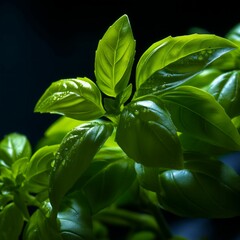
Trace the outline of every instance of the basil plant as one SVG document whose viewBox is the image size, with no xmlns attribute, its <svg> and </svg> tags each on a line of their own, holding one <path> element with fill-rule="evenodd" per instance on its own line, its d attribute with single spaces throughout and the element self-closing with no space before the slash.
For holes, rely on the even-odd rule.
<svg viewBox="0 0 240 240">
<path fill-rule="evenodd" d="M 4 137 L 0 143 L 0 239 L 17 240 L 21 235 L 23 240 L 54 239 L 58 240 L 77 239 L 81 240 L 102 239 L 113 239 L 114 229 L 122 229 L 120 239 L 134 240 L 139 239 L 185 239 L 180 236 L 175 236 L 164 219 L 164 214 L 169 213 L 180 217 L 220 219 L 240 217 L 240 177 L 236 167 L 221 159 L 229 153 L 240 153 L 240 34 L 240 26 L 235 26 L 224 38 L 213 34 L 197 33 L 174 37 L 169 36 L 152 44 L 135 63 L 136 44 L 128 17 L 125 13 L 109 27 L 98 44 L 95 54 L 94 72 L 95 79 L 77 76 L 52 82 L 39 99 L 35 106 L 34 113 L 43 113 L 58 114 L 59 117 L 46 131 L 34 149 L 24 135 L 13 133 Z"/>
</svg>

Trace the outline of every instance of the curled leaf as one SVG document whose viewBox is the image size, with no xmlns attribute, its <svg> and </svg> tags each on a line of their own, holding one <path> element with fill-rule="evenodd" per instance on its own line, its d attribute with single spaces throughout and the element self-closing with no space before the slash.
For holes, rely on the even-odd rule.
<svg viewBox="0 0 240 240">
<path fill-rule="evenodd" d="M 50 85 L 38 101 L 35 107 L 34 111 L 42 113 L 53 113 L 62 115 L 79 120 L 91 120 L 102 117 L 104 115 L 105 111 L 102 105 L 102 99 L 100 91 L 93 81 L 85 77 L 84 78 L 70 79 L 65 79 L 54 82 Z"/>
</svg>

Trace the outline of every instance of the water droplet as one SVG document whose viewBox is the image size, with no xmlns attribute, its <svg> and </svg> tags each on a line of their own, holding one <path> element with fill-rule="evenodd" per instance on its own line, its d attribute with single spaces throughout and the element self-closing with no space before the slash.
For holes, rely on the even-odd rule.
<svg viewBox="0 0 240 240">
<path fill-rule="evenodd" d="M 164 84 L 160 87 L 163 89 L 166 88 L 166 84 Z"/>
<path fill-rule="evenodd" d="M 139 110 L 135 110 L 134 113 L 136 115 L 140 114 L 139 113 Z"/>
<path fill-rule="evenodd" d="M 55 160 L 51 162 L 51 167 L 53 168 L 55 165 Z"/>
</svg>

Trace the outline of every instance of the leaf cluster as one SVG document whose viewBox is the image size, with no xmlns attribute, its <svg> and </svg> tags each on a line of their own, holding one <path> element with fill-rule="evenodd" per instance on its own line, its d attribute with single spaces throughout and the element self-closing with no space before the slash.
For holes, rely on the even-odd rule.
<svg viewBox="0 0 240 240">
<path fill-rule="evenodd" d="M 16 240 L 21 235 L 24 240 L 51 239 L 76 239 L 83 240 L 97 239 L 106 240 L 112 237 L 112 228 L 120 228 L 124 230 L 121 237 L 128 240 L 143 239 L 181 239 L 171 233 L 162 220 L 162 210 L 181 217 L 202 218 L 229 218 L 240 216 L 240 176 L 236 169 L 221 159 L 224 155 L 240 151 L 240 101 L 240 43 L 239 38 L 240 28 L 238 24 L 223 37 L 212 34 L 198 33 L 174 37 L 170 36 L 152 44 L 141 56 L 136 65 L 135 77 L 132 75 L 135 58 L 136 44 L 128 17 L 125 13 L 110 26 L 99 42 L 95 56 L 95 81 L 85 77 L 61 79 L 54 82 L 46 89 L 36 104 L 34 111 L 38 113 L 48 113 L 62 115 L 47 130 L 34 151 L 25 135 L 12 133 L 4 137 L 0 143 L 0 230 L 0 239 Z"/>
</svg>

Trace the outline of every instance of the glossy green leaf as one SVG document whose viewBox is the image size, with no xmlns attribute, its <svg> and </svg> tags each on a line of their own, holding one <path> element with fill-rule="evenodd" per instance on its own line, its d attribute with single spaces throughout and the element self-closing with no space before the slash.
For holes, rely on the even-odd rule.
<svg viewBox="0 0 240 240">
<path fill-rule="evenodd" d="M 15 177 L 15 179 L 21 175 L 23 175 L 25 172 L 29 158 L 27 157 L 24 157 L 20 158 L 13 162 L 12 166 L 11 167 L 12 175 L 14 179 Z"/>
<path fill-rule="evenodd" d="M 103 116 L 105 112 L 102 105 L 102 100 L 101 93 L 95 83 L 88 78 L 84 77 L 85 78 L 67 79 L 63 79 L 52 83 L 47 89 L 38 101 L 35 107 L 34 111 L 42 113 L 50 113 L 64 115 L 67 117 L 73 118 L 79 120 L 91 120 Z"/>
<path fill-rule="evenodd" d="M 45 146 L 37 150 L 33 155 L 28 163 L 25 173 L 26 180 L 25 181 L 25 185 L 30 192 L 34 193 L 38 193 L 42 191 L 45 191 L 49 189 L 49 175 L 51 171 L 52 167 L 51 164 L 53 163 L 55 156 L 55 154 L 59 147 L 59 145 L 53 145 L 49 146 Z"/>
<path fill-rule="evenodd" d="M 109 148 L 107 147 L 100 150 L 88 170 L 83 174 L 82 178 L 79 179 L 79 183 L 84 185 L 81 187 L 84 194 L 87 198 L 91 207 L 93 214 L 95 214 L 104 208 L 109 206 L 115 201 L 130 188 L 134 181 L 136 176 L 134 168 L 134 162 L 126 156 L 120 148 Z"/>
<path fill-rule="evenodd" d="M 28 221 L 26 226 L 24 230 L 23 239 L 24 240 L 54 240 L 63 240 L 63 239 L 60 235 L 59 228 L 57 227 L 55 222 L 52 222 L 50 218 L 46 217 L 45 213 L 40 209 L 37 209 L 31 216 L 30 220 Z"/>
<path fill-rule="evenodd" d="M 181 143 L 183 151 L 186 152 L 191 152 L 213 156 L 217 156 L 231 151 L 223 146 L 216 146 L 215 144 L 207 142 L 188 134 L 187 134 L 184 133 L 179 135 L 179 139 Z"/>
<path fill-rule="evenodd" d="M 240 63 L 240 25 L 239 23 L 229 30 L 225 36 L 225 38 L 231 41 L 238 46 L 238 48 L 230 52 L 229 52 L 215 62 L 211 63 L 214 68 L 220 69 L 226 71 L 231 71 L 234 69 L 239 69 Z"/>
<path fill-rule="evenodd" d="M 5 175 L 9 174 L 9 177 L 3 176 L 1 176 L 1 194 L 4 196 L 9 196 L 12 201 L 12 193 L 15 189 L 16 190 L 15 180 L 13 179 L 12 174 L 11 176 L 7 170 L 7 172 L 3 172 L 4 176 Z M 1 173 L 2 175 L 2 172 Z"/>
<path fill-rule="evenodd" d="M 129 84 L 127 88 L 122 92 L 115 97 L 117 98 L 104 98 L 104 107 L 106 110 L 106 115 L 110 116 L 113 115 L 118 115 L 120 114 L 125 102 L 130 98 L 132 91 L 132 84 Z"/>
<path fill-rule="evenodd" d="M 38 149 L 42 147 L 47 145 L 51 145 L 60 144 L 64 136 L 71 130 L 81 124 L 86 122 L 87 121 L 82 121 L 71 118 L 69 118 L 65 116 L 61 116 L 56 120 L 48 127 L 44 133 L 44 136 L 40 139 L 38 140 L 36 148 Z"/>
<path fill-rule="evenodd" d="M 240 176 L 230 167 L 217 160 L 203 159 L 194 159 L 186 161 L 184 170 L 169 170 L 159 174 L 159 193 L 158 191 L 159 202 L 164 209 L 180 216 L 187 217 L 221 218 L 240 216 L 240 207 L 239 203 L 240 199 Z"/>
<path fill-rule="evenodd" d="M 53 135 L 59 134 L 59 132 L 60 132 L 65 135 L 66 134 L 75 127 L 76 127 L 81 124 L 86 122 L 87 121 L 82 121 L 74 119 L 65 116 L 61 116 L 51 124 L 47 129 L 44 134 L 45 134 L 45 136 L 49 137 Z"/>
<path fill-rule="evenodd" d="M 0 182 L 1 185 L 0 186 L 2 193 L 1 191 L 0 198 L 0 211 L 3 211 L 4 207 L 8 205 L 11 201 L 12 202 L 13 197 L 11 193 L 12 192 L 4 191 L 4 187 L 2 185 L 5 183 L 1 181 Z"/>
<path fill-rule="evenodd" d="M 209 142 L 211 144 L 232 150 L 240 150 L 240 137 L 238 132 L 231 120 L 222 107 L 216 100 L 212 95 L 202 90 L 195 87 L 187 86 L 181 86 L 163 94 L 161 98 L 165 102 L 168 109 L 171 115 L 172 120 L 179 131 L 190 135 L 203 141 Z"/>
<path fill-rule="evenodd" d="M 224 72 L 229 71 L 231 71 L 235 69 L 239 69 L 240 63 L 240 48 L 238 48 L 225 54 L 220 58 L 210 64 L 210 67 L 213 68 L 218 69 Z"/>
<path fill-rule="evenodd" d="M 233 118 L 232 117 L 232 121 L 234 125 L 237 129 L 240 134 L 240 115 L 238 116 L 237 116 Z"/>
<path fill-rule="evenodd" d="M 232 41 L 240 47 L 240 23 L 238 23 L 230 29 L 227 33 L 225 37 L 230 40 Z"/>
<path fill-rule="evenodd" d="M 192 77 L 197 73 L 201 71 L 211 63 L 223 55 L 232 50 L 238 48 L 235 44 L 224 38 L 211 34 L 191 34 L 187 35 L 174 37 L 169 36 L 151 45 L 142 55 L 137 65 L 136 72 L 136 87 L 137 91 L 136 96 L 141 96 L 153 93 L 158 94 L 170 88 L 175 87 Z"/>
<path fill-rule="evenodd" d="M 223 107 L 228 115 L 232 118 L 240 114 L 239 101 L 240 103 L 240 71 L 235 70 L 228 72 L 224 73 L 219 76 L 212 82 L 207 90 L 210 94 L 212 94 L 215 98 Z"/>
<path fill-rule="evenodd" d="M 171 168 L 179 169 L 182 165 L 182 152 L 176 129 L 167 110 L 164 107 L 161 101 L 155 97 L 151 97 L 132 102 L 125 107 L 121 114 L 116 133 L 116 140 L 120 147 L 125 151 L 128 156 L 137 162 L 141 163 L 146 166 L 152 167 Z"/>
<path fill-rule="evenodd" d="M 0 239 L 3 240 L 19 240 L 20 235 L 24 224 L 23 218 L 21 213 L 14 203 L 11 203 L 6 206 L 5 206 L 3 210 L 0 211 Z"/>
<path fill-rule="evenodd" d="M 26 197 L 25 192 L 17 191 L 16 190 L 13 194 L 14 197 L 13 200 L 16 206 L 20 211 L 22 215 L 24 218 L 24 220 L 28 221 L 30 217 L 30 216 L 27 204 L 26 203 Z"/>
<path fill-rule="evenodd" d="M 136 43 L 133 37 L 132 30 L 130 25 L 129 20 L 127 15 L 123 15 L 111 26 L 108 29 L 101 40 L 100 40 L 96 51 L 95 62 L 95 75 L 97 80 L 97 84 L 103 93 L 111 97 L 115 97 L 127 87 L 130 77 L 135 54 L 135 47 Z"/>
<path fill-rule="evenodd" d="M 85 196 L 78 191 L 71 194 L 66 197 L 62 203 L 59 211 L 57 217 L 60 224 L 60 233 L 63 240 L 94 240 L 93 231 L 91 209 L 89 205 Z"/>
<path fill-rule="evenodd" d="M 141 186 L 145 189 L 156 192 L 157 190 L 158 192 L 158 180 L 159 168 L 153 167 L 147 167 L 139 163 L 135 163 L 135 168 L 137 176 L 140 186 Z"/>
<path fill-rule="evenodd" d="M 182 84 L 183 85 L 187 85 L 196 87 L 200 88 L 204 90 L 206 90 L 209 86 L 218 76 L 222 74 L 222 71 L 221 71 L 216 68 L 207 68 L 205 69 L 199 73 Z"/>
<path fill-rule="evenodd" d="M 62 198 L 73 185 L 82 174 L 89 166 L 93 158 L 97 152 L 102 146 L 110 135 L 112 134 L 113 128 L 112 124 L 106 122 L 100 121 L 95 121 L 93 122 L 85 123 L 75 128 L 66 135 L 62 141 L 58 150 L 55 157 L 55 161 L 53 169 L 50 175 L 50 200 L 52 204 L 55 211 L 57 211 Z"/>
<path fill-rule="evenodd" d="M 10 168 L 5 166 L 0 166 L 0 188 L 2 192 L 4 189 L 8 188 L 7 184 L 5 183 L 8 182 L 10 183 L 10 186 L 15 184 L 13 182 L 12 180 L 13 178 L 12 172 Z"/>
<path fill-rule="evenodd" d="M 17 133 L 12 133 L 8 134 L 1 140 L 0 145 L 0 160 L 3 160 L 7 165 L 11 166 L 13 162 L 20 158 L 25 157 L 30 158 L 31 154 L 31 146 L 29 141 L 25 135 Z"/>
</svg>

